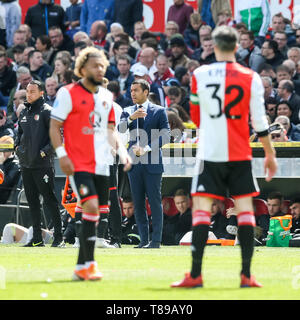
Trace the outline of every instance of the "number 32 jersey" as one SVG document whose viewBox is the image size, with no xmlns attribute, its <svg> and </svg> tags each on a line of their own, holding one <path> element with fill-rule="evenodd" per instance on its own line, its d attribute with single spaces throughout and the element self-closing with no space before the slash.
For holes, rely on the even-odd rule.
<svg viewBox="0 0 300 320">
<path fill-rule="evenodd" d="M 200 133 L 198 145 L 198 157 L 204 160 L 218 162 L 238 161 L 251 160 L 252 156 L 252 152 L 249 141 L 249 113 L 251 117 L 251 124 L 258 136 L 266 136 L 268 133 L 268 123 L 265 112 L 264 101 L 264 88 L 261 80 L 258 74 L 252 70 L 244 67 L 237 63 L 229 62 L 219 62 L 199 67 L 195 70 L 192 78 L 191 95 L 191 116 L 192 120 L 200 129 Z"/>
</svg>

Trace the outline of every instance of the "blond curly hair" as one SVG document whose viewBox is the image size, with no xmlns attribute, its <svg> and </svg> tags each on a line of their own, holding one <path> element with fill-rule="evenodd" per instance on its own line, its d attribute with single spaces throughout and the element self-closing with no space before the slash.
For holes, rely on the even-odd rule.
<svg viewBox="0 0 300 320">
<path fill-rule="evenodd" d="M 84 66 L 90 57 L 100 57 L 102 61 L 101 61 L 104 67 L 104 73 L 109 65 L 109 62 L 103 50 L 100 50 L 94 47 L 88 47 L 82 50 L 81 50 L 75 62 L 74 74 L 78 77 L 82 78 L 83 76 L 81 72 L 81 70 Z"/>
</svg>

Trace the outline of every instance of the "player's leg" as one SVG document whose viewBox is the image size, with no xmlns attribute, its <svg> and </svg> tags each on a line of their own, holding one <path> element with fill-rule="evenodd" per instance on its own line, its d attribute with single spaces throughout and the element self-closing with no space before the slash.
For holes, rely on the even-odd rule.
<svg viewBox="0 0 300 320">
<path fill-rule="evenodd" d="M 259 194 L 259 189 L 256 180 L 252 174 L 251 161 L 240 161 L 229 163 L 230 171 L 228 182 L 230 194 L 235 199 L 235 208 L 237 213 L 238 233 L 238 238 L 241 246 L 242 264 L 241 277 L 242 279 L 241 286 L 259 287 L 261 285 L 255 281 L 254 277 L 251 277 L 250 267 L 254 248 L 254 235 L 255 219 L 252 198 L 253 197 Z"/>
<path fill-rule="evenodd" d="M 74 226 L 75 230 L 75 242 L 73 246 L 74 247 L 79 247 L 79 238 L 82 222 L 82 212 L 83 210 L 81 205 L 80 200 L 77 200 L 77 203 L 75 209 L 75 222 Z"/>
<path fill-rule="evenodd" d="M 241 197 L 235 199 L 235 208 L 237 212 L 238 232 L 238 237 L 241 248 L 242 263 L 241 278 L 241 287 L 260 287 L 261 285 L 255 279 L 251 274 L 250 270 L 254 247 L 254 235 L 255 219 L 253 206 L 252 197 Z"/>
<path fill-rule="evenodd" d="M 74 178 L 70 177 L 70 181 L 72 188 L 81 204 L 82 208 L 82 223 L 79 238 L 79 243 L 80 243 L 77 262 L 74 273 L 73 280 L 89 280 L 89 272 L 88 270 L 95 260 L 94 257 L 94 252 L 96 236 L 96 224 L 99 219 L 99 204 L 93 177 L 90 173 L 84 172 L 75 172 Z M 101 279 L 102 275 L 98 277 Z"/>
</svg>

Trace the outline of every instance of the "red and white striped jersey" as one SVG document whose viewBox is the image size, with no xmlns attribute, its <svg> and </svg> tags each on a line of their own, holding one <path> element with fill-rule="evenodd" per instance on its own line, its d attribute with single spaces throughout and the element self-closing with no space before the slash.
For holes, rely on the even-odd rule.
<svg viewBox="0 0 300 320">
<path fill-rule="evenodd" d="M 204 65 L 195 70 L 192 78 L 191 93 L 191 102 L 190 109 L 192 121 L 200 128 L 200 138 L 198 144 L 198 157 L 204 160 L 216 162 L 238 161 L 249 160 L 253 157 L 249 141 L 249 114 L 250 112 L 252 126 L 256 132 L 262 135 L 268 135 L 268 123 L 265 112 L 264 101 L 264 88 L 261 80 L 258 74 L 250 69 L 244 67 L 237 63 L 225 62 L 219 62 L 208 65 Z"/>
<path fill-rule="evenodd" d="M 51 114 L 51 118 L 63 122 L 64 141 L 66 152 L 73 163 L 75 168 L 75 172 L 82 171 L 109 176 L 109 167 L 111 156 L 110 152 L 111 148 L 107 138 L 107 133 L 108 123 L 115 123 L 115 117 L 113 105 L 113 97 L 110 91 L 100 86 L 97 93 L 93 93 L 84 88 L 82 84 L 79 82 L 75 84 L 70 84 L 59 89 Z"/>
</svg>

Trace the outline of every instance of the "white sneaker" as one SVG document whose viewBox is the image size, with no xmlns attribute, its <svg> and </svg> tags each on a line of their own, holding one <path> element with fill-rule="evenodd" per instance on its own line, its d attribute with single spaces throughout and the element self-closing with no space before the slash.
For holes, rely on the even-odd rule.
<svg viewBox="0 0 300 320">
<path fill-rule="evenodd" d="M 73 248 L 79 248 L 80 247 L 79 238 L 77 237 L 75 237 L 75 243 L 73 244 Z"/>
<path fill-rule="evenodd" d="M 117 248 L 114 246 L 109 244 L 106 239 L 102 238 L 96 238 L 96 241 L 95 246 L 98 248 Z"/>
</svg>

